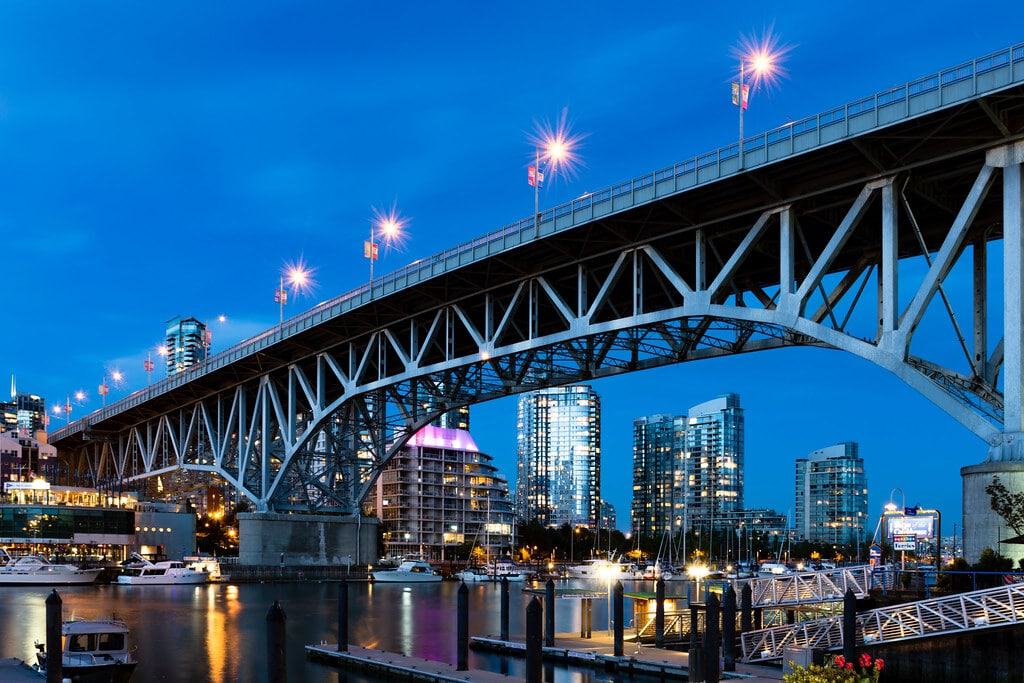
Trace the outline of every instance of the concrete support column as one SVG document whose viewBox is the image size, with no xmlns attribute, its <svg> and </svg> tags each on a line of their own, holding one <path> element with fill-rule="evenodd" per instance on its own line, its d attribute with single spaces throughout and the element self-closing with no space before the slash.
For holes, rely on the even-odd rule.
<svg viewBox="0 0 1024 683">
<path fill-rule="evenodd" d="M 1007 165 L 1003 169 L 1004 313 L 1004 359 L 1003 374 L 1004 396 L 1004 433 L 1020 435 L 1024 431 L 1024 364 L 1022 360 L 1024 320 L 1024 239 L 1024 178 L 1022 174 L 1022 166 L 1020 162 Z M 1020 459 L 1019 444 L 1009 459 Z"/>
<path fill-rule="evenodd" d="M 887 339 L 896 328 L 898 316 L 898 207 L 896 202 L 893 182 L 890 178 L 888 183 L 882 187 L 882 235 L 881 292 L 879 312 L 880 333 L 883 339 Z"/>
</svg>

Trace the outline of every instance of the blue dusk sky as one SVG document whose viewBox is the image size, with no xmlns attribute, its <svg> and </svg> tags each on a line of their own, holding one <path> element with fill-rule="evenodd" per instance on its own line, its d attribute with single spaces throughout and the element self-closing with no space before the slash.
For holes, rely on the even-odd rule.
<svg viewBox="0 0 1024 683">
<path fill-rule="evenodd" d="M 5 322 L 0 339 L 0 374 L 17 373 L 19 388 L 57 400 L 81 387 L 91 394 L 86 409 L 97 408 L 96 386 L 104 372 L 117 367 L 127 374 L 126 393 L 146 383 L 141 360 L 161 339 L 165 320 L 180 314 L 228 321 L 213 325 L 215 351 L 276 323 L 273 292 L 282 263 L 302 257 L 316 269 L 316 293 L 289 306 L 290 314 L 364 283 L 362 246 L 372 208 L 397 204 L 409 221 L 409 240 L 377 266 L 384 272 L 529 215 L 533 199 L 525 178 L 534 121 L 556 118 L 565 107 L 576 130 L 587 133 L 580 172 L 543 190 L 546 206 L 733 141 L 737 114 L 728 97 L 738 37 L 771 26 L 792 48 L 785 63 L 790 76 L 769 92 L 756 92 L 746 119 L 749 133 L 773 127 L 1023 40 L 1024 4 L 1007 2 L 709 3 L 359 3 L 321 2 L 169 3 L 11 1 L 0 4 L 0 239 L 4 254 Z M 882 369 L 832 350 L 790 349 L 680 365 L 597 382 L 603 403 L 603 494 L 617 506 L 620 527 L 629 528 L 632 418 L 656 412 L 677 412 L 724 392 L 738 392 L 746 413 L 746 503 L 788 511 L 793 507 L 793 458 L 842 440 L 859 440 L 868 470 L 873 515 L 899 485 L 910 502 L 941 507 L 948 531 L 960 515 L 960 466 L 983 460 L 987 447 L 958 423 Z M 474 407 L 473 435 L 511 480 L 515 477 L 515 398 Z M 967 284 L 951 285 L 953 298 L 962 303 Z"/>
</svg>

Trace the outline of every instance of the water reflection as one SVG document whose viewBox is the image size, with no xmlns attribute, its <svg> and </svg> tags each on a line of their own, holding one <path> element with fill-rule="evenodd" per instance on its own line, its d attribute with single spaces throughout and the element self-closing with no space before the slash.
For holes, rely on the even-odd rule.
<svg viewBox="0 0 1024 683">
<path fill-rule="evenodd" d="M 306 661 L 303 648 L 307 644 L 337 641 L 337 584 L 259 584 L 192 586 L 118 586 L 74 587 L 59 590 L 64 602 L 64 618 L 109 618 L 112 614 L 129 624 L 140 662 L 135 681 L 265 681 L 265 618 L 271 602 L 280 600 L 287 614 L 288 667 L 291 680 L 366 683 L 382 680 L 358 674 L 348 674 Z M 455 658 L 455 612 L 457 583 L 445 583 L 414 586 L 351 584 L 348 591 L 351 609 L 350 632 L 354 643 L 452 663 Z M 0 591 L 0 657 L 34 658 L 33 641 L 44 637 L 46 587 L 6 587 Z M 470 587 L 470 633 L 491 634 L 498 632 L 498 586 L 484 585 Z M 470 651 L 470 667 L 523 676 L 523 661 Z M 557 683 L 622 680 L 603 673 L 557 668 L 548 672 Z M 559 632 L 579 629 L 579 609 L 577 601 L 557 600 L 556 617 Z M 514 586 L 511 594 L 510 629 L 515 636 L 523 632 L 525 607 L 530 597 Z M 594 600 L 594 624 L 604 623 L 606 602 Z"/>
</svg>

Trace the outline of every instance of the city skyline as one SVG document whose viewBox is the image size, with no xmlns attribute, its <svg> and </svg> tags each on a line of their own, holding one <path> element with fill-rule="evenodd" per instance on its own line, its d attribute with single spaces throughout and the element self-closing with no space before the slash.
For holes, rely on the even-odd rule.
<svg viewBox="0 0 1024 683">
<path fill-rule="evenodd" d="M 158 325 L 175 310 L 194 310 L 200 319 L 230 308 L 229 321 L 216 342 L 218 348 L 267 328 L 278 315 L 270 296 L 282 262 L 302 252 L 320 270 L 317 296 L 288 304 L 288 314 L 357 285 L 363 265 L 357 253 L 370 203 L 397 197 L 413 216 L 408 251 L 390 255 L 385 271 L 523 215 L 531 209 L 521 132 L 536 118 L 552 116 L 568 103 L 571 116 L 587 131 L 585 168 L 576 182 L 556 184 L 542 196 L 545 205 L 731 140 L 735 120 L 726 100 L 728 49 L 736 34 L 753 29 L 709 12 L 685 16 L 682 11 L 658 29 L 632 36 L 643 58 L 671 55 L 684 43 L 693 59 L 670 76 L 693 85 L 684 96 L 666 98 L 664 110 L 642 122 L 629 114 L 660 93 L 659 82 L 639 80 L 623 93 L 620 108 L 585 93 L 617 72 L 573 86 L 572 73 L 596 73 L 595 61 L 622 58 L 623 46 L 591 55 L 573 38 L 557 44 L 549 70 L 534 89 L 511 77 L 509 66 L 482 60 L 527 100 L 500 117 L 503 100 L 485 85 L 473 86 L 483 111 L 428 101 L 426 123 L 402 114 L 412 96 L 398 92 L 379 129 L 395 133 L 373 157 L 345 137 L 328 138 L 325 154 L 296 132 L 267 137 L 270 153 L 261 156 L 245 135 L 265 134 L 301 111 L 267 111 L 236 137 L 226 127 L 232 117 L 212 121 L 210 135 L 156 109 L 137 112 L 155 123 L 134 127 L 64 78 L 46 79 L 68 67 L 15 37 L 8 49 L 14 62 L 32 66 L 6 84 L 0 135 L 12 156 L 3 180 L 16 199 L 3 219 L 18 253 L 47 259 L 62 277 L 40 283 L 40 296 L 59 307 L 39 334 L 0 339 L 0 359 L 28 390 L 47 397 L 52 405 L 81 387 L 90 395 L 88 405 L 74 409 L 76 418 L 99 406 L 96 382 L 112 368 L 126 371 L 126 389 L 113 388 L 110 401 L 143 384 L 143 353 L 159 340 Z M 605 467 L 627 479 L 629 424 L 637 415 L 674 409 L 669 400 L 652 395 L 666 387 L 703 385 L 690 399 L 735 390 L 759 417 L 748 420 L 748 506 L 779 504 L 766 498 L 791 475 L 774 476 L 771 464 L 846 438 L 861 441 L 873 482 L 869 514 L 876 514 L 893 486 L 901 485 L 911 499 L 959 517 L 959 465 L 983 459 L 985 446 L 936 408 L 883 371 L 841 354 L 813 349 L 795 349 L 682 366 L 594 383 L 605 402 Z M 791 54 L 791 78 L 749 113 L 748 130 L 760 130 L 1002 46 L 1016 38 L 1001 26 L 977 36 L 954 31 L 934 17 L 915 17 L 897 38 L 888 26 L 850 46 L 841 17 L 797 16 L 795 9 L 772 14 L 785 39 L 800 46 Z M 515 452 L 511 400 L 474 407 L 475 435 L 507 475 Z M 187 107 L 190 94 L 223 76 L 199 76 L 217 48 L 201 30 L 189 61 L 165 72 L 163 95 Z M 60 114 L 34 125 L 24 103 L 37 82 L 45 82 L 44 101 L 73 102 L 85 113 L 67 133 L 47 143 L 40 137 Z M 165 232 L 192 225 L 196 247 L 175 255 L 193 278 L 163 292 L 160 247 Z M 322 56 L 294 46 L 275 57 L 295 65 L 311 92 L 334 78 L 315 67 Z M 470 163 L 487 167 L 455 203 L 449 182 L 415 184 L 407 176 L 452 177 Z M 474 145 L 418 148 L 422 137 L 477 122 Z M 175 154 L 192 137 L 225 167 L 199 168 Z M 778 441 L 771 432 L 798 405 L 806 431 Z M 366 131 L 378 116 L 321 101 L 336 118 L 350 115 Z M 130 143 L 112 153 L 94 143 L 120 127 Z M 868 437 L 857 431 L 866 413 L 887 417 L 885 429 Z M 81 14 L 50 27 L 57 37 L 97 20 Z M 622 491 L 606 477 L 604 496 L 621 512 L 629 508 Z M 320 49 L 340 63 L 351 56 L 318 33 Z M 231 255 L 203 253 L 216 237 L 236 246 Z M 121 57 L 116 44 L 98 49 L 97 64 L 109 64 Z M 85 63 L 83 82 L 104 93 L 110 88 Z M 55 175 L 54 195 L 39 190 L 42 168 Z M 113 259 L 106 245 L 119 238 L 132 247 Z M 903 462 L 873 468 L 871 457 L 885 463 L 891 453 L 902 454 Z M 16 261 L 12 277 L 27 281 L 32 273 Z M 660 144 L 636 146 L 638 128 Z M 96 172 L 83 179 L 76 167 L 96 161 Z M 84 47 L 66 35 L 69 60 Z M 356 186 L 343 200 L 333 196 L 347 181 Z M 607 24 L 589 16 L 594 31 L 610 35 Z M 353 181 L 354 158 L 370 161 Z M 243 83 L 230 82 L 233 94 L 252 94 Z M 288 92 L 285 81 L 272 80 L 262 86 Z M 11 9 L 8 25 L 30 20 Z M 700 42 L 696 25 L 714 26 Z M 115 84 L 138 77 L 129 69 Z M 99 295 L 117 282 L 116 296 Z M 161 42 L 150 34 L 128 39 Z M 558 35 L 557 29 L 541 26 L 544 35 Z M 440 230 L 450 224 L 467 225 L 459 230 Z M 370 78 L 355 85 L 371 91 Z M 186 196 L 182 207 L 167 199 Z M 153 206 L 169 207 L 155 216 Z"/>
</svg>

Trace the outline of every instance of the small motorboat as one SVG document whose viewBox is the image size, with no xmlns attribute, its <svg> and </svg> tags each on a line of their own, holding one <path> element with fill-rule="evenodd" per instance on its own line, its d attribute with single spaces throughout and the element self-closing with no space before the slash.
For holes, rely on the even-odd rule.
<svg viewBox="0 0 1024 683">
<path fill-rule="evenodd" d="M 133 553 L 131 563 L 122 569 L 122 574 L 117 577 L 117 584 L 122 585 L 187 585 L 204 584 L 209 581 L 209 574 L 204 570 L 197 570 L 189 567 L 185 562 L 177 561 L 165 561 L 153 563 L 138 555 Z"/>
<path fill-rule="evenodd" d="M 603 559 L 592 559 L 578 565 L 569 566 L 567 570 L 569 578 L 592 579 L 607 581 L 622 580 L 634 580 L 643 578 L 643 573 L 633 563 L 624 563 Z"/>
<path fill-rule="evenodd" d="M 427 561 L 417 560 L 405 560 L 395 569 L 372 571 L 373 582 L 382 583 L 433 583 L 442 581 L 442 577 Z"/>
<path fill-rule="evenodd" d="M 94 583 L 103 569 L 99 568 L 91 569 L 82 569 L 74 565 L 60 564 L 52 564 L 43 557 L 27 555 L 12 560 L 0 568 L 0 585 L 45 585 L 49 586 L 66 585 L 81 585 Z"/>
<path fill-rule="evenodd" d="M 129 629 L 123 622 L 110 620 L 75 620 L 62 623 L 62 678 L 77 683 L 127 683 L 131 678 L 137 664 L 129 647 Z M 33 667 L 44 676 L 47 669 L 47 657 L 44 644 L 36 642 L 37 664 Z"/>
<path fill-rule="evenodd" d="M 455 577 L 467 583 L 492 582 L 499 582 L 503 579 L 513 582 L 524 582 L 527 577 L 527 572 L 510 562 L 497 562 L 486 566 L 471 567 L 456 574 Z"/>
</svg>

